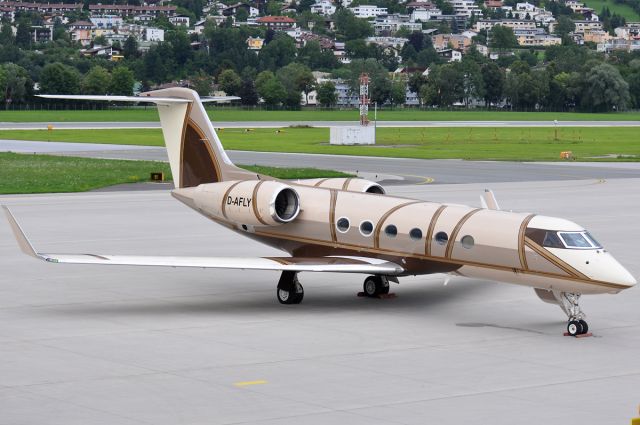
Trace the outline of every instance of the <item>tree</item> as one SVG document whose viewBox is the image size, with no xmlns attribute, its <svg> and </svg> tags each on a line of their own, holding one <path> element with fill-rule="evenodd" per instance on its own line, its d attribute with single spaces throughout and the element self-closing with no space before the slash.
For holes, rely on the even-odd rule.
<svg viewBox="0 0 640 425">
<path fill-rule="evenodd" d="M 258 104 L 259 98 L 253 78 L 247 76 L 242 79 L 241 85 L 239 89 L 237 94 L 241 97 L 240 101 L 242 105 L 252 106 Z"/>
<path fill-rule="evenodd" d="M 107 94 L 111 83 L 111 76 L 107 70 L 100 66 L 95 66 L 83 77 L 81 84 L 82 93 L 89 95 L 102 95 Z"/>
<path fill-rule="evenodd" d="M 391 86 L 390 97 L 390 101 L 392 105 L 403 105 L 406 101 L 406 85 L 405 81 L 402 80 L 398 81 L 394 81 Z"/>
<path fill-rule="evenodd" d="M 387 101 L 391 100 L 392 89 L 392 85 L 391 81 L 385 72 L 376 74 L 371 77 L 370 86 L 370 101 L 379 105 L 384 105 Z"/>
<path fill-rule="evenodd" d="M 283 33 L 279 33 L 274 36 L 272 41 L 261 49 L 259 56 L 260 65 L 260 69 L 274 71 L 292 62 L 295 57 L 296 51 L 295 40 L 289 36 Z"/>
<path fill-rule="evenodd" d="M 436 67 L 432 70 L 427 79 L 427 83 L 421 89 L 421 96 L 424 102 L 428 104 L 449 107 L 463 98 L 464 94 L 464 86 L 463 84 L 464 78 L 459 67 L 451 63 L 447 63 Z"/>
<path fill-rule="evenodd" d="M 53 94 L 77 94 L 80 84 L 80 75 L 76 69 L 58 62 L 54 62 L 44 66 L 40 76 L 40 90 L 42 93 Z"/>
<path fill-rule="evenodd" d="M 126 59 L 133 59 L 139 57 L 138 43 L 135 37 L 129 36 L 125 41 L 123 48 L 123 54 Z"/>
<path fill-rule="evenodd" d="M 118 95 L 129 96 L 133 94 L 133 87 L 135 83 L 134 75 L 132 71 L 125 66 L 120 65 L 116 67 L 112 72 L 111 78 L 111 82 L 109 90 L 114 95 Z"/>
<path fill-rule="evenodd" d="M 15 41 L 15 37 L 14 37 L 11 25 L 9 22 L 4 22 L 0 31 L 0 45 L 5 46 L 12 45 Z"/>
<path fill-rule="evenodd" d="M 485 92 L 485 88 L 480 66 L 470 58 L 466 57 L 461 61 L 454 64 L 454 66 L 458 67 L 463 79 L 463 98 L 465 106 L 469 106 L 471 100 L 484 98 Z"/>
<path fill-rule="evenodd" d="M 630 101 L 629 90 L 629 85 L 622 77 L 617 69 L 611 65 L 603 63 L 594 67 L 587 72 L 584 83 L 584 96 L 582 100 L 583 107 L 595 111 L 602 111 L 621 110 L 626 109 Z"/>
<path fill-rule="evenodd" d="M 335 23 L 337 31 L 344 41 L 365 38 L 373 34 L 373 29 L 367 20 L 357 18 L 350 10 L 342 8 L 344 9 L 337 10 L 334 16 Z"/>
<path fill-rule="evenodd" d="M 501 49 L 508 49 L 518 47 L 518 43 L 513 31 L 510 27 L 499 25 L 495 25 L 490 31 L 490 47 Z"/>
<path fill-rule="evenodd" d="M 106 46 L 108 43 L 106 37 L 103 35 L 98 35 L 100 36 L 96 36 L 93 40 L 93 45 L 96 46 Z"/>
<path fill-rule="evenodd" d="M 558 17 L 557 24 L 556 24 L 554 32 L 563 39 L 563 44 L 569 44 L 565 43 L 565 39 L 569 39 L 569 34 L 575 31 L 575 24 L 571 18 L 563 15 Z"/>
<path fill-rule="evenodd" d="M 32 41 L 31 32 L 31 27 L 30 22 L 23 18 L 17 25 L 17 30 L 15 40 L 17 47 L 27 48 L 31 46 Z"/>
<path fill-rule="evenodd" d="M 241 22 L 246 22 L 249 16 L 249 14 L 246 9 L 247 8 L 240 7 L 242 8 L 238 8 L 235 17 L 236 15 L 236 21 Z"/>
<path fill-rule="evenodd" d="M 208 96 L 211 94 L 212 86 L 212 78 L 205 73 L 201 70 L 191 79 L 192 83 L 192 88 L 201 96 Z"/>
<path fill-rule="evenodd" d="M 282 100 L 284 104 L 291 107 L 296 107 L 300 105 L 300 98 L 302 92 L 307 96 L 309 92 L 313 90 L 314 86 L 315 80 L 309 68 L 304 65 L 297 63 L 292 63 L 278 70 L 277 77 L 280 82 L 285 89 L 286 93 L 285 99 Z"/>
<path fill-rule="evenodd" d="M 272 106 L 279 105 L 286 95 L 285 89 L 275 75 L 270 71 L 263 71 L 256 77 L 256 86 L 258 93 L 267 105 Z"/>
<path fill-rule="evenodd" d="M 241 79 L 235 71 L 231 69 L 228 69 L 221 72 L 218 77 L 218 84 L 221 90 L 222 90 L 228 95 L 236 95 L 238 92 L 242 83 Z"/>
<path fill-rule="evenodd" d="M 334 106 L 337 102 L 338 98 L 335 85 L 333 82 L 328 81 L 322 83 L 318 86 L 317 93 L 317 98 L 321 105 L 325 107 L 330 107 Z"/>
<path fill-rule="evenodd" d="M 22 67 L 12 63 L 8 63 L 0 66 L 0 100 L 5 102 L 5 107 L 7 108 L 13 103 L 23 102 L 32 89 L 32 82 L 27 71 Z"/>
<path fill-rule="evenodd" d="M 505 74 L 503 70 L 494 63 L 491 62 L 482 66 L 481 71 L 482 77 L 485 89 L 485 96 L 484 94 L 485 105 L 490 105 L 498 103 L 503 99 L 503 94 L 505 82 Z"/>
</svg>

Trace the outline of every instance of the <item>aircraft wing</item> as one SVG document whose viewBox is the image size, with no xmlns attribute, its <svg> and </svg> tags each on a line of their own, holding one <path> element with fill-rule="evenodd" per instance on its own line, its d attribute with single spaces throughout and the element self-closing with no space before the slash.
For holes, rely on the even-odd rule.
<svg viewBox="0 0 640 425">
<path fill-rule="evenodd" d="M 391 275 L 401 274 L 404 270 L 400 265 L 376 258 L 343 256 L 319 257 L 190 257 L 156 256 L 109 255 L 97 254 L 62 254 L 40 253 L 35 250 L 18 223 L 8 208 L 3 206 L 4 210 L 20 249 L 26 254 L 38 259 L 53 263 L 119 265 L 207 268 L 290 271 L 364 273 Z"/>
<path fill-rule="evenodd" d="M 38 97 L 52 99 L 75 100 L 109 101 L 116 102 L 143 102 L 160 104 L 183 103 L 190 103 L 190 100 L 174 97 L 162 97 L 140 96 L 129 96 L 107 95 L 37 95 Z M 240 99 L 240 97 L 234 96 L 209 96 L 207 97 L 202 97 L 200 102 L 223 102 Z"/>
</svg>

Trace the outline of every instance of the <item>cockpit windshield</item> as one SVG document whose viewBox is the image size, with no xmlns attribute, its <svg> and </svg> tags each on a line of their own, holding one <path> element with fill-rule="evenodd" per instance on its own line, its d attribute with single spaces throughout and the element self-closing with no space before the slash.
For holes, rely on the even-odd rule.
<svg viewBox="0 0 640 425">
<path fill-rule="evenodd" d="M 529 228 L 526 232 L 526 236 L 538 244 L 548 248 L 573 249 L 599 249 L 603 247 L 586 231 L 576 232 L 568 232 Z"/>
</svg>

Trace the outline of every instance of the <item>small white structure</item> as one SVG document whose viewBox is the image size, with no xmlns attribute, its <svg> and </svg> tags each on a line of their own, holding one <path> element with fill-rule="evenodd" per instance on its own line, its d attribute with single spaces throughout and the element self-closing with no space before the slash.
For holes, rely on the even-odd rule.
<svg viewBox="0 0 640 425">
<path fill-rule="evenodd" d="M 358 125 L 356 126 L 348 126 L 330 127 L 330 145 L 371 145 L 375 144 L 375 126 L 364 126 Z"/>
</svg>

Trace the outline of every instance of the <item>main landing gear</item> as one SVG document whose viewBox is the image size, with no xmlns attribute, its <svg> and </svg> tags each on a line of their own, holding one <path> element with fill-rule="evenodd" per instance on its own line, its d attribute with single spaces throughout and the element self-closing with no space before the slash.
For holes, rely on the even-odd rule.
<svg viewBox="0 0 640 425">
<path fill-rule="evenodd" d="M 565 293 L 561 293 L 559 298 L 560 306 L 567 315 L 569 319 L 567 326 L 567 334 L 570 336 L 578 336 L 587 334 L 589 329 L 586 321 L 584 320 L 586 316 L 582 311 L 579 305 L 580 294 L 572 293 Z"/>
<path fill-rule="evenodd" d="M 299 304 L 302 302 L 304 295 L 304 289 L 297 278 L 297 272 L 291 271 L 283 271 L 276 290 L 278 301 L 282 304 Z"/>
<path fill-rule="evenodd" d="M 363 286 L 363 292 L 365 296 L 375 298 L 389 293 L 389 281 L 385 276 L 375 275 L 373 276 L 368 276 L 365 280 Z"/>
</svg>

